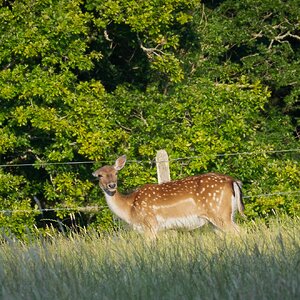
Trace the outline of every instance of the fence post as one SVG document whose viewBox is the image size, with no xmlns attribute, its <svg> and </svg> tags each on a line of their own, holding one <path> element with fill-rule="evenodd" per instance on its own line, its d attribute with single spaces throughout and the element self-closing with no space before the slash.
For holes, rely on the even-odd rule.
<svg viewBox="0 0 300 300">
<path fill-rule="evenodd" d="M 157 152 L 156 159 L 156 165 L 157 169 L 158 183 L 160 184 L 166 182 L 171 181 L 170 175 L 169 162 L 168 155 L 166 151 L 164 150 L 160 150 Z"/>
</svg>

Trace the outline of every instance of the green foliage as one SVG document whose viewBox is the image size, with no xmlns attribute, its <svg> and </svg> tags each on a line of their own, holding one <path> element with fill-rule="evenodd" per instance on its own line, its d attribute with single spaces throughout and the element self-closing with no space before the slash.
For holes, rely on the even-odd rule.
<svg viewBox="0 0 300 300">
<path fill-rule="evenodd" d="M 116 87 L 116 84 L 126 81 L 139 86 L 144 86 L 147 81 L 158 82 L 164 83 L 169 81 L 174 82 L 179 82 L 183 79 L 183 75 L 181 62 L 176 55 L 179 44 L 182 26 L 186 25 L 192 18 L 191 12 L 196 6 L 198 1 L 177 0 L 159 1 L 155 0 L 145 1 L 128 0 L 108 1 L 93 1 L 88 0 L 86 7 L 94 16 L 93 21 L 99 33 L 95 39 L 94 49 L 101 48 L 101 52 L 105 53 L 104 60 L 98 62 L 97 68 L 108 74 L 102 75 L 101 78 L 108 86 Z M 114 84 L 109 81 L 113 80 Z"/>
<path fill-rule="evenodd" d="M 189 34 L 188 41 L 192 50 L 187 52 L 186 61 L 190 72 L 195 76 L 204 76 L 216 80 L 234 81 L 243 74 L 255 81 L 259 78 L 263 84 L 269 85 L 273 92 L 272 103 L 280 103 L 285 112 L 299 110 L 298 102 L 300 89 L 298 77 L 300 56 L 299 49 L 300 38 L 299 33 L 299 20 L 300 8 L 298 0 L 288 1 L 258 0 L 254 1 L 250 0 L 244 1 L 225 0 L 227 1 L 218 1 L 216 5 L 210 1 L 206 1 L 208 5 L 196 10 L 192 21 L 193 34 Z"/>
<path fill-rule="evenodd" d="M 206 80 L 199 80 L 189 85 L 178 86 L 166 96 L 162 95 L 158 90 L 151 88 L 146 93 L 134 92 L 123 87 L 118 88 L 114 94 L 117 101 L 112 101 L 113 111 L 117 114 L 116 118 L 125 126 L 130 127 L 131 133 L 128 137 L 130 145 L 139 152 L 134 155 L 149 156 L 155 156 L 156 150 L 164 148 L 176 157 L 192 156 L 203 152 L 208 155 L 238 150 L 242 148 L 247 140 L 254 137 L 256 131 L 255 124 L 261 110 L 267 102 L 269 93 L 263 87 L 258 84 L 253 87 L 246 85 L 242 87 L 238 84 L 215 84 Z M 128 120 L 129 115 L 133 117 Z"/>
<path fill-rule="evenodd" d="M 299 148 L 299 52 L 299 6 L 296 1 L 254 1 L 231 1 L 203 2 L 182 0 L 152 1 L 120 0 L 116 1 L 18 0 L 12 2 L 2 1 L 0 8 L 0 164 L 7 166 L 1 167 L 0 210 L 0 227 L 19 236 L 27 230 L 32 231 L 36 224 L 45 225 L 41 219 L 69 220 L 73 226 L 74 215 L 84 219 L 82 223 L 107 230 L 114 222 L 100 190 L 91 180 L 92 164 L 65 164 L 74 161 L 114 161 L 119 154 L 128 154 L 129 162 L 120 175 L 121 189 L 130 190 L 144 183 L 156 181 L 156 169 L 152 161 L 158 149 L 165 148 L 172 159 L 191 157 L 196 158 L 171 161 L 172 179 L 212 170 L 232 175 L 244 181 L 247 215 L 251 218 L 284 212 L 293 215 L 299 214 L 298 194 L 284 194 L 265 197 L 253 197 L 258 194 L 271 194 L 279 192 L 292 192 L 299 189 L 299 153 L 265 154 L 261 152 L 287 148 Z M 91 205 L 102 207 L 100 211 L 83 218 L 78 207 Z M 72 207 L 72 211 L 61 210 L 40 216 L 36 207 L 37 203 L 46 208 L 59 208 Z M 33 166 L 13 167 L 16 164 L 28 164 Z M 254 154 L 226 155 L 237 152 Z M 21 212 L 10 212 L 17 209 Z"/>
<path fill-rule="evenodd" d="M 2 18 L 1 35 L 4 41 L 1 45 L 0 99 L 3 104 L 1 111 L 1 162 L 7 164 L 34 163 L 40 167 L 36 168 L 9 170 L 13 174 L 22 176 L 23 182 L 29 188 L 19 195 L 11 195 L 11 204 L 3 209 L 22 209 L 26 203 L 28 209 L 32 206 L 33 195 L 39 198 L 44 207 L 52 206 L 63 207 L 67 206 L 76 207 L 87 203 L 87 196 L 93 185 L 88 181 L 90 175 L 84 167 L 79 170 L 69 167 L 43 166 L 43 162 L 60 162 L 85 159 L 100 159 L 106 156 L 109 150 L 107 146 L 117 142 L 122 133 L 117 130 L 110 130 L 111 123 L 108 119 L 109 110 L 105 108 L 104 100 L 107 95 L 102 83 L 94 80 L 82 81 L 77 79 L 81 72 L 91 70 L 93 63 L 97 56 L 95 51 L 88 52 L 89 38 L 89 15 L 82 12 L 81 1 L 38 1 L 30 2 L 15 1 L 11 7 L 1 7 Z M 11 227 L 31 227 L 34 223 L 34 214 L 30 214 L 31 218 L 28 222 L 28 216 L 20 217 L 19 225 L 11 219 Z M 24 204 L 17 206 L 12 204 L 16 197 Z M 59 215 L 65 216 L 65 212 Z"/>
<path fill-rule="evenodd" d="M 0 212 L 0 227 L 2 230 L 2 234 L 10 235 L 14 235 L 19 237 L 26 234 L 32 230 L 35 223 L 35 216 L 39 213 L 31 205 L 31 200 L 28 196 L 29 185 L 24 182 L 24 178 L 21 176 L 15 176 L 9 173 L 5 173 L 0 169 L 0 197 L 1 209 L 4 212 Z"/>
</svg>

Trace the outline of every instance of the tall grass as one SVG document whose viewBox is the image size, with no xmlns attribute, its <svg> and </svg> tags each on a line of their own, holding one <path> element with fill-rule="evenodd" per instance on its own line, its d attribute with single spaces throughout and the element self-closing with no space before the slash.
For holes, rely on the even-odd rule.
<svg viewBox="0 0 300 300">
<path fill-rule="evenodd" d="M 171 231 L 161 234 L 158 241 L 154 244 L 146 243 L 141 236 L 133 232 L 123 232 L 116 234 L 99 236 L 95 233 L 89 234 L 74 234 L 68 237 L 58 235 L 47 240 L 40 238 L 27 243 L 12 241 L 1 244 L 0 252 L 0 279 L 1 285 L 0 294 L 2 299 L 281 299 L 300 299 L 300 220 L 296 218 L 273 221 L 267 226 L 263 223 L 248 225 L 242 229 L 240 236 L 233 236 L 215 233 L 210 230 L 198 230 L 191 232 L 175 232 Z"/>
</svg>

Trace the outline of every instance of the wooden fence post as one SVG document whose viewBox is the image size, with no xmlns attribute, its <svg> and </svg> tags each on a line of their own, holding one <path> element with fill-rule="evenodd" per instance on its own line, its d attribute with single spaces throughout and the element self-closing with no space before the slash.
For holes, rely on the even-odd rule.
<svg viewBox="0 0 300 300">
<path fill-rule="evenodd" d="M 170 176 L 169 161 L 167 152 L 164 150 L 160 150 L 157 152 L 156 159 L 156 164 L 157 170 L 158 182 L 159 184 L 170 181 L 171 180 Z"/>
</svg>

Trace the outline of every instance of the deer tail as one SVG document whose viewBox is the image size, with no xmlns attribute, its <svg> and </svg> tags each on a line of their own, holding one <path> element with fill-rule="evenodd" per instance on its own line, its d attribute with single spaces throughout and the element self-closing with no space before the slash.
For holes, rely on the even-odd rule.
<svg viewBox="0 0 300 300">
<path fill-rule="evenodd" d="M 233 182 L 233 188 L 234 196 L 236 201 L 237 209 L 242 217 L 246 218 L 245 214 L 244 213 L 244 204 L 242 198 L 243 198 L 242 187 L 242 182 L 237 180 Z"/>
</svg>

